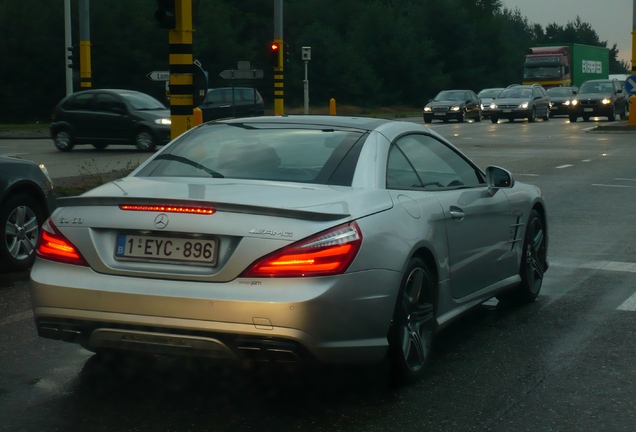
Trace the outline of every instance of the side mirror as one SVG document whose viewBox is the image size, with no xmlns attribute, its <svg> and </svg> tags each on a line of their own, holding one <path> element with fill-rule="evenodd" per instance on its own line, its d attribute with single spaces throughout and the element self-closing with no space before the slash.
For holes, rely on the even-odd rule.
<svg viewBox="0 0 636 432">
<path fill-rule="evenodd" d="M 512 188 L 514 185 L 514 178 L 511 172 L 499 167 L 493 166 L 489 166 L 486 170 L 486 175 L 487 185 L 489 189 L 493 189 Z"/>
</svg>

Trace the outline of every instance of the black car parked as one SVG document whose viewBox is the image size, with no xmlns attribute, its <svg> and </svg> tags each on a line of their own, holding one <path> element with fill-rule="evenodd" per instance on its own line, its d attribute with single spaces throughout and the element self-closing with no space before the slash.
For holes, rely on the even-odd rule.
<svg viewBox="0 0 636 432">
<path fill-rule="evenodd" d="M 56 204 L 56 198 L 51 179 L 44 165 L 9 155 L 0 155 L 0 270 L 19 271 L 28 269 L 35 259 L 35 250 L 41 225 L 54 209 Z"/>
<path fill-rule="evenodd" d="M 264 102 L 262 97 L 258 91 L 254 88 L 244 87 L 228 87 L 224 88 L 209 88 L 206 97 L 202 103 L 198 108 L 201 109 L 204 122 L 222 118 L 230 118 L 260 116 L 264 115 Z"/>
<path fill-rule="evenodd" d="M 571 122 L 576 122 L 578 117 L 582 117 L 584 121 L 589 121 L 591 117 L 607 117 L 609 121 L 615 121 L 617 113 L 621 119 L 625 119 L 628 111 L 627 100 L 624 90 L 618 80 L 614 79 L 598 79 L 596 80 L 588 80 L 582 84 L 576 97 L 573 101 L 573 108 L 569 118 Z"/>
<path fill-rule="evenodd" d="M 425 123 L 430 123 L 434 120 L 442 120 L 446 122 L 451 119 L 463 122 L 467 119 L 472 118 L 478 122 L 482 120 L 482 112 L 481 101 L 473 91 L 469 90 L 445 90 L 438 93 L 435 98 L 428 102 L 423 109 L 423 118 Z"/>
<path fill-rule="evenodd" d="M 96 89 L 77 92 L 66 97 L 58 104 L 52 113 L 50 131 L 56 147 L 62 151 L 70 151 L 76 144 L 91 144 L 98 149 L 102 149 L 111 144 L 134 144 L 139 150 L 148 151 L 153 150 L 157 144 L 164 144 L 170 141 L 170 130 L 171 122 L 169 109 L 156 99 L 148 95 L 134 90 L 112 89 Z"/>
</svg>

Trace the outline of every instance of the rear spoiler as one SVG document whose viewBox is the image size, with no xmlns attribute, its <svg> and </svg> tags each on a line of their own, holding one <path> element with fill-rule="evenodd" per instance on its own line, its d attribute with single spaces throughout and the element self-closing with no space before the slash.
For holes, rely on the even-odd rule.
<svg viewBox="0 0 636 432">
<path fill-rule="evenodd" d="M 285 209 L 250 205 L 223 203 L 206 201 L 171 199 L 124 197 L 88 197 L 77 196 L 73 197 L 65 197 L 57 199 L 57 207 L 104 206 L 137 205 L 164 205 L 168 204 L 172 206 L 201 206 L 212 207 L 218 211 L 234 213 L 251 214 L 315 221 L 333 221 L 348 218 L 352 215 L 343 213 L 328 213 L 291 209 Z"/>
</svg>

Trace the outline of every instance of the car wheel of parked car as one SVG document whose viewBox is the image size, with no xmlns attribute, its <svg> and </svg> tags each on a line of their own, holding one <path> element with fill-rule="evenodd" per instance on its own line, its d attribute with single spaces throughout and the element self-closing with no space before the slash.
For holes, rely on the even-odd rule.
<svg viewBox="0 0 636 432">
<path fill-rule="evenodd" d="M 498 297 L 520 303 L 528 303 L 534 301 L 538 296 L 542 285 L 544 273 L 546 269 L 546 239 L 543 221 L 536 210 L 532 210 L 528 221 L 526 225 L 520 270 L 521 283 L 516 289 Z"/>
<path fill-rule="evenodd" d="M 536 118 L 536 110 L 537 109 L 533 108 L 529 117 L 528 116 L 528 121 L 531 122 L 535 122 Z"/>
<path fill-rule="evenodd" d="M 466 112 L 463 110 L 462 109 L 458 115 L 458 121 L 461 122 L 465 122 L 466 118 Z"/>
<path fill-rule="evenodd" d="M 491 122 L 495 124 L 498 123 L 498 118 L 497 118 L 493 116 L 490 117 Z"/>
<path fill-rule="evenodd" d="M 137 148 L 142 151 L 151 151 L 155 148 L 156 144 L 155 139 L 153 135 L 150 131 L 146 129 L 142 129 L 135 134 L 134 142 Z"/>
<path fill-rule="evenodd" d="M 584 122 L 589 122 L 590 118 L 590 116 L 584 116 L 582 117 Z"/>
<path fill-rule="evenodd" d="M 431 348 L 435 324 L 433 301 L 435 286 L 433 274 L 426 262 L 420 258 L 413 258 L 408 264 L 402 281 L 389 337 L 389 352 L 391 364 L 397 380 L 401 382 L 411 382 L 423 374 L 430 357 Z"/>
<path fill-rule="evenodd" d="M 482 118 L 482 114 L 480 110 L 477 114 L 477 117 L 475 119 L 476 122 L 481 122 L 483 117 Z"/>
<path fill-rule="evenodd" d="M 109 144 L 100 143 L 96 143 L 98 144 L 92 144 L 95 149 L 101 150 L 105 149 L 108 145 Z"/>
<path fill-rule="evenodd" d="M 74 145 L 72 136 L 69 129 L 63 128 L 57 131 L 54 136 L 54 144 L 58 150 L 63 151 L 71 151 Z"/>
<path fill-rule="evenodd" d="M 626 119 L 628 114 L 627 106 L 626 104 L 623 108 L 622 112 L 620 114 L 620 118 L 621 120 L 625 120 Z"/>
<path fill-rule="evenodd" d="M 424 117 L 424 122 L 426 123 L 430 123 L 432 122 L 432 118 L 428 117 Z"/>
<path fill-rule="evenodd" d="M 616 108 L 617 107 L 613 106 L 611 111 L 608 116 L 608 121 L 612 122 L 615 121 L 616 117 Z"/>
<path fill-rule="evenodd" d="M 547 109 L 545 115 L 541 118 L 545 121 L 549 121 L 550 118 L 550 116 L 551 118 L 549 109 Z"/>
<path fill-rule="evenodd" d="M 25 270 L 32 266 L 35 257 L 35 249 L 40 227 L 44 220 L 44 214 L 41 206 L 36 199 L 26 194 L 17 194 L 8 198 L 0 211 L 0 262 L 10 270 Z"/>
<path fill-rule="evenodd" d="M 571 115 L 570 114 L 569 119 L 571 123 L 575 123 L 577 120 L 577 116 Z"/>
</svg>

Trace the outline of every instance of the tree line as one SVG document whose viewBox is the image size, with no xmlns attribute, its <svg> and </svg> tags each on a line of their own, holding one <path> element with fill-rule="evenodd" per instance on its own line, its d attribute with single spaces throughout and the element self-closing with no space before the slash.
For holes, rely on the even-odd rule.
<svg viewBox="0 0 636 432">
<path fill-rule="evenodd" d="M 303 106 L 305 65 L 301 57 L 301 47 L 311 47 L 311 59 L 307 65 L 310 105 L 325 107 L 333 97 L 338 103 L 370 108 L 389 106 L 420 107 L 440 90 L 448 88 L 469 88 L 477 92 L 482 88 L 503 86 L 521 81 L 524 56 L 528 47 L 545 43 L 577 43 L 610 48 L 610 73 L 628 73 L 629 65 L 618 60 L 618 49 L 601 40 L 592 27 L 575 16 L 565 25 L 551 24 L 544 27 L 530 22 L 517 10 L 505 9 L 499 0 L 284 0 L 283 5 L 283 39 L 289 53 L 284 66 L 284 99 L 286 108 Z M 5 101 L 0 108 L 0 123 L 48 122 L 54 106 L 66 93 L 67 48 L 64 41 L 64 11 L 62 0 L 21 0 L 0 2 L 0 34 L 4 50 L 0 70 L 0 86 Z M 164 83 L 151 81 L 145 76 L 152 71 L 169 69 L 168 31 L 160 28 L 154 16 L 157 0 L 116 1 L 110 0 L 90 0 L 91 83 L 93 88 L 126 88 L 139 90 L 165 101 Z M 194 56 L 209 74 L 209 87 L 229 86 L 233 83 L 219 77 L 220 71 L 237 68 L 238 61 L 250 61 L 252 68 L 264 70 L 264 78 L 240 84 L 256 87 L 265 99 L 267 109 L 273 107 L 273 69 L 268 46 L 274 34 L 274 0 L 192 0 Z M 79 43 L 78 0 L 71 0 L 73 44 Z"/>
</svg>

